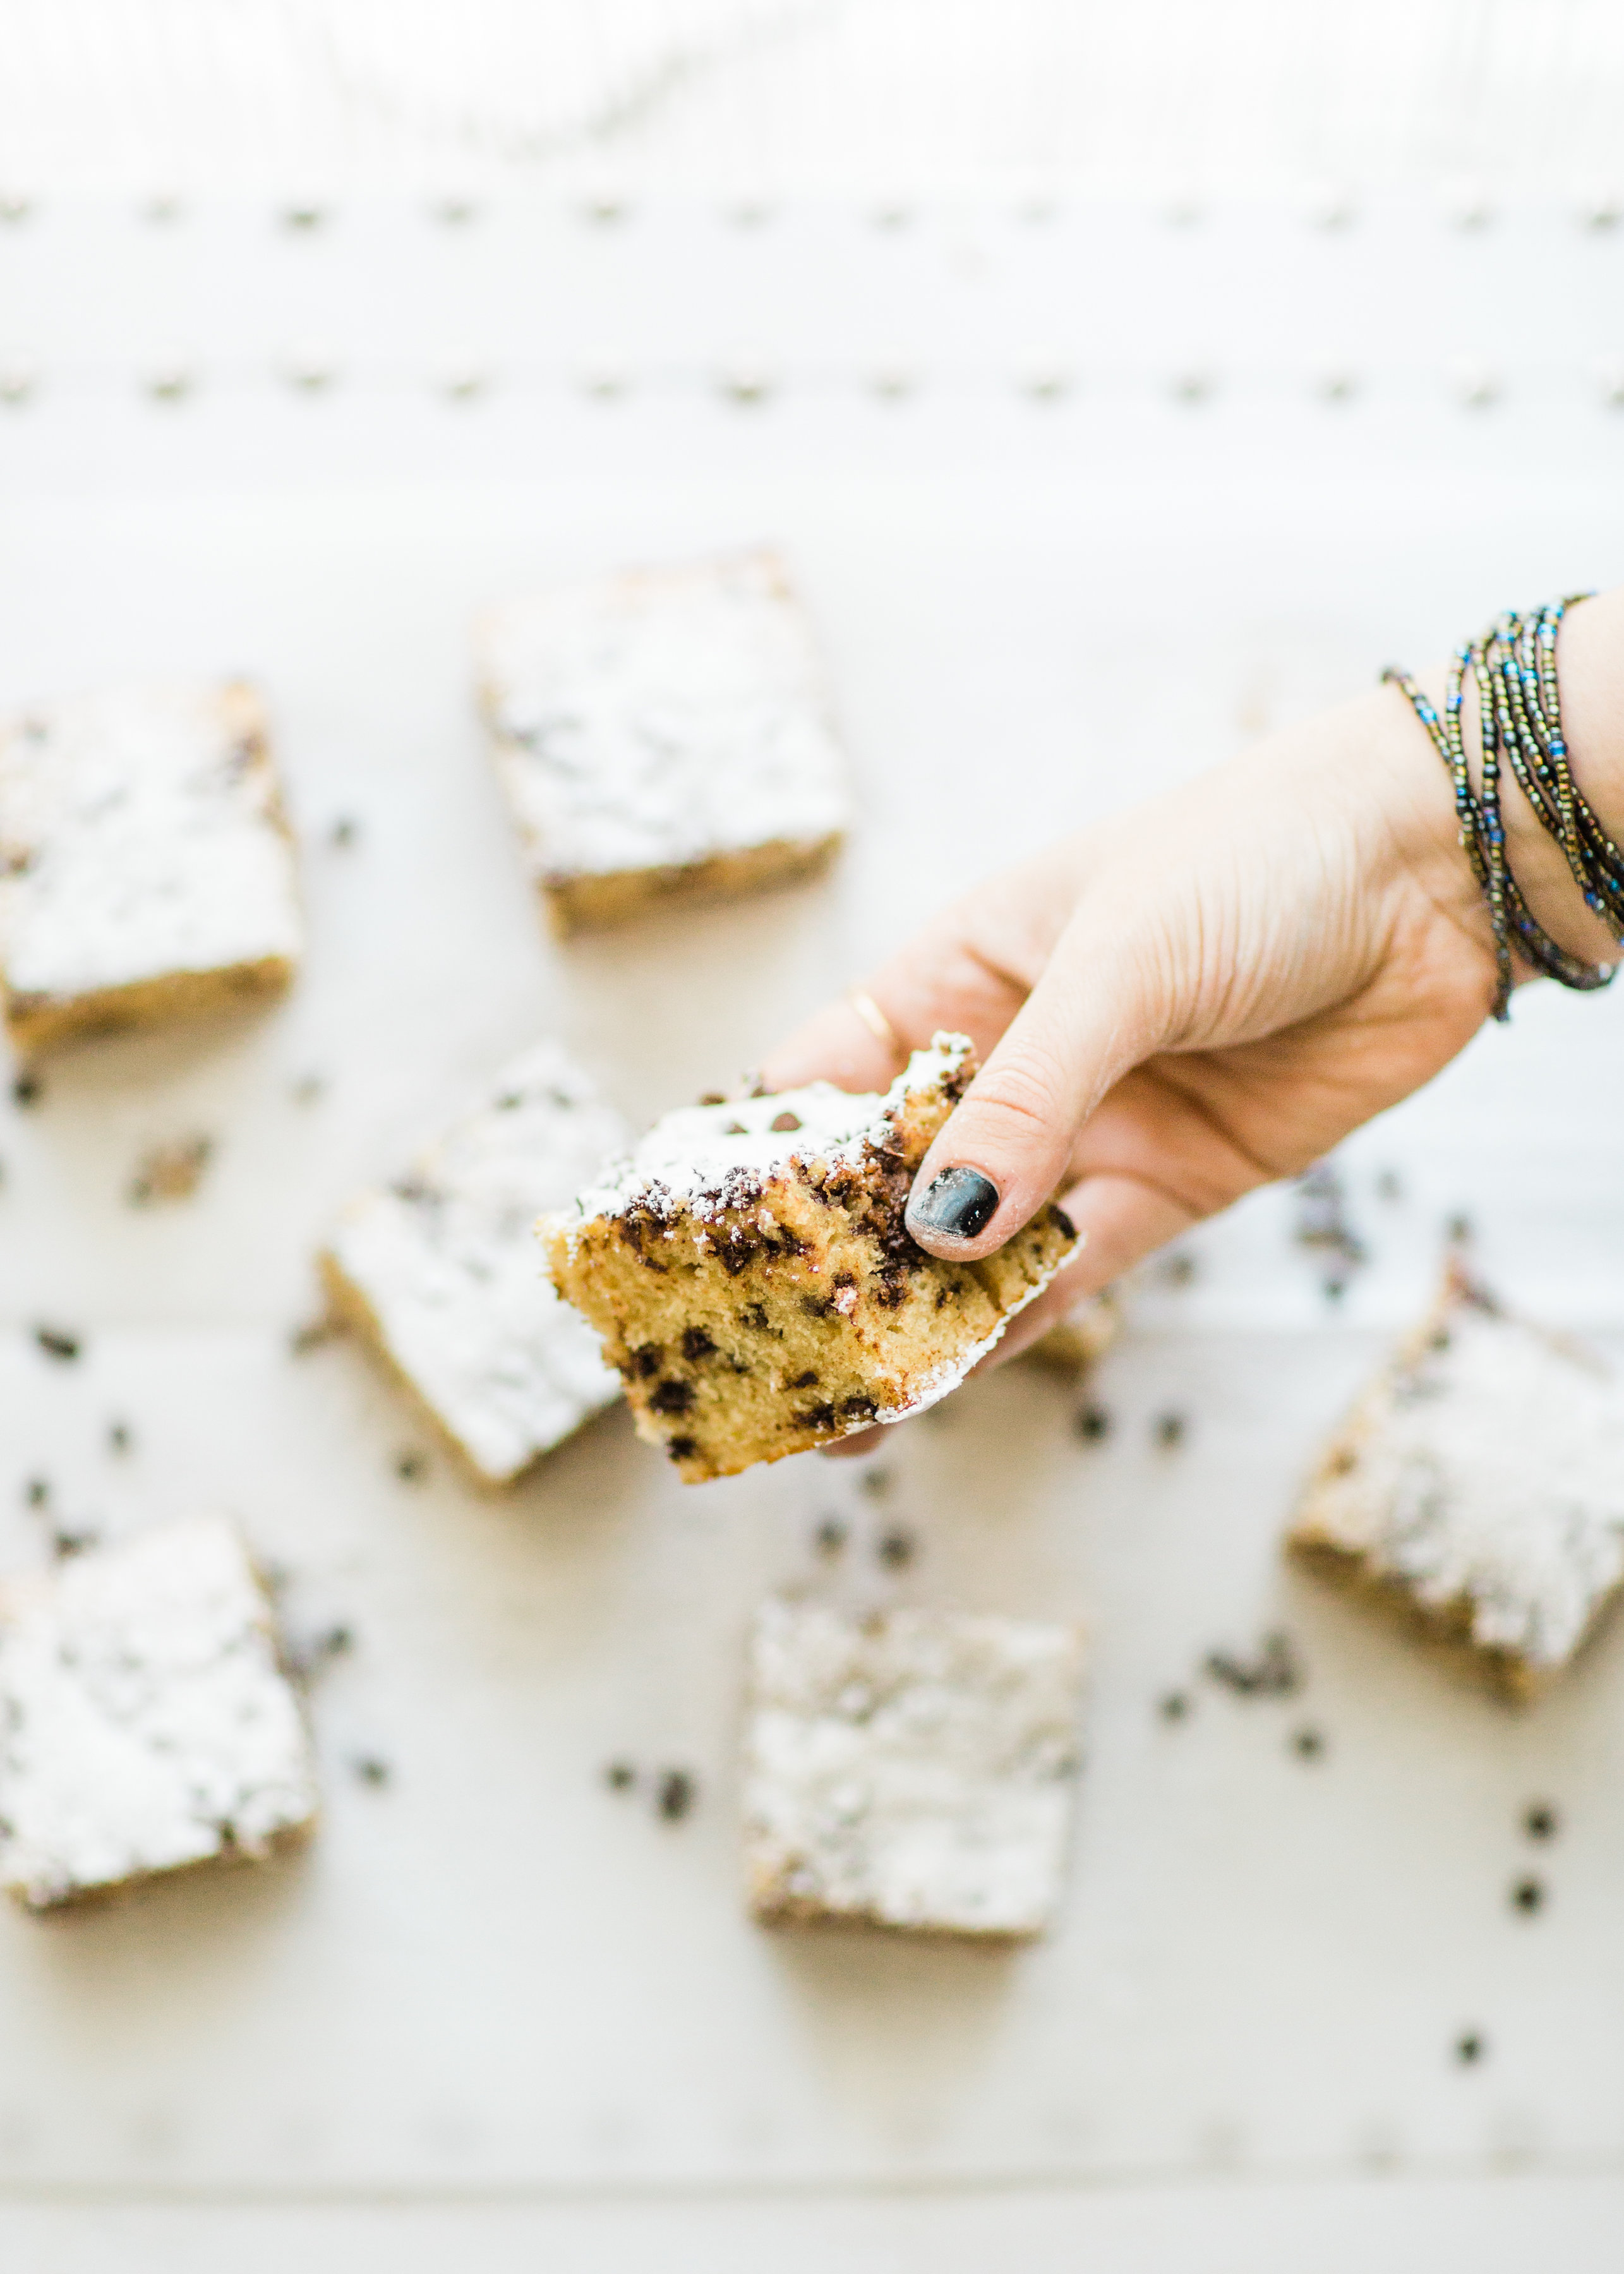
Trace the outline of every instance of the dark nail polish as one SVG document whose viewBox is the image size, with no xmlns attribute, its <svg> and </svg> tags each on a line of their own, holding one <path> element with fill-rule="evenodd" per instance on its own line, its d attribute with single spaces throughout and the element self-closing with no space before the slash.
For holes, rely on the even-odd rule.
<svg viewBox="0 0 1624 2274">
<path fill-rule="evenodd" d="M 996 1186 L 979 1171 L 967 1166 L 955 1166 L 940 1172 L 922 1195 L 915 1198 L 909 1211 L 913 1223 L 921 1230 L 968 1241 L 978 1236 L 991 1221 L 1000 1202 Z"/>
</svg>

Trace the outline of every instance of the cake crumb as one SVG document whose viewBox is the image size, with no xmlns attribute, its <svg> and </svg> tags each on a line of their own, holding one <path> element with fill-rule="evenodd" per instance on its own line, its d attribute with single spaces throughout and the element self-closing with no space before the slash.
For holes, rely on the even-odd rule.
<svg viewBox="0 0 1624 2274">
<path fill-rule="evenodd" d="M 58 1327 L 39 1324 L 34 1329 L 34 1340 L 43 1354 L 60 1363 L 71 1363 L 81 1356 L 82 1341 L 80 1337 Z"/>
<path fill-rule="evenodd" d="M 1211 1679 L 1239 1696 L 1290 1696 L 1301 1690 L 1304 1676 L 1287 1634 L 1276 1630 L 1265 1635 L 1257 1655 L 1249 1661 L 1223 1648 L 1208 1652 L 1203 1668 Z"/>
</svg>

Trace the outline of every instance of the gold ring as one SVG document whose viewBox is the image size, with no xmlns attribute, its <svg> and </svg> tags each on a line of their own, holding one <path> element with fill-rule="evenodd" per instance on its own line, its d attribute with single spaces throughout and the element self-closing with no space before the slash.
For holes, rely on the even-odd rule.
<svg viewBox="0 0 1624 2274">
<path fill-rule="evenodd" d="M 853 990 L 846 997 L 849 1004 L 873 1035 L 891 1050 L 894 1058 L 900 1059 L 906 1056 L 894 1028 L 873 998 L 865 991 Z"/>
</svg>

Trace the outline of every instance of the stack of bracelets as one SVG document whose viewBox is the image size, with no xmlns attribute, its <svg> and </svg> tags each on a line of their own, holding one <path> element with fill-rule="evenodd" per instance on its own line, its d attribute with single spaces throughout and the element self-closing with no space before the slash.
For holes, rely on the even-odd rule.
<svg viewBox="0 0 1624 2274">
<path fill-rule="evenodd" d="M 1488 904 L 1497 961 L 1496 1020 L 1507 1019 L 1514 979 L 1513 945 L 1534 969 L 1571 989 L 1591 991 L 1609 985 L 1619 966 L 1589 964 L 1556 944 L 1533 918 L 1508 867 L 1500 795 L 1503 765 L 1507 761 L 1536 817 L 1561 847 L 1587 905 L 1624 944 L 1624 859 L 1573 780 L 1560 716 L 1556 657 L 1557 631 L 1567 609 L 1590 594 L 1575 594 L 1547 605 L 1533 616 L 1506 611 L 1482 636 L 1458 651 L 1451 661 L 1443 719 L 1410 676 L 1393 667 L 1382 674 L 1407 696 L 1451 775 L 1462 843 Z M 1480 708 L 1481 788 L 1474 794 L 1460 717 L 1467 670 L 1472 674 Z"/>
</svg>

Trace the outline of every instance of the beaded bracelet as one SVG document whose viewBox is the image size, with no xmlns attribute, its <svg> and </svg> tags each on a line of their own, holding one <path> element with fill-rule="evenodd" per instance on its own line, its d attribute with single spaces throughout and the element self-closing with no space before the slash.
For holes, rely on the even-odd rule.
<svg viewBox="0 0 1624 2274">
<path fill-rule="evenodd" d="M 1496 957 L 1495 1019 L 1507 1020 L 1514 980 L 1513 942 L 1534 969 L 1571 989 L 1591 992 L 1612 983 L 1619 965 L 1592 965 L 1562 949 L 1534 919 L 1509 869 L 1501 807 L 1502 765 L 1506 763 L 1545 830 L 1560 845 L 1586 903 L 1624 945 L 1624 859 L 1573 780 L 1561 721 L 1556 659 L 1557 631 L 1568 608 L 1590 594 L 1575 594 L 1548 604 L 1531 617 L 1507 609 L 1485 633 L 1456 651 L 1449 667 L 1443 718 L 1409 674 L 1391 666 L 1381 674 L 1406 695 L 1451 775 L 1462 842 L 1488 904 Z M 1460 719 L 1467 670 L 1473 674 L 1479 705 L 1480 789 L 1474 794 Z"/>
</svg>

